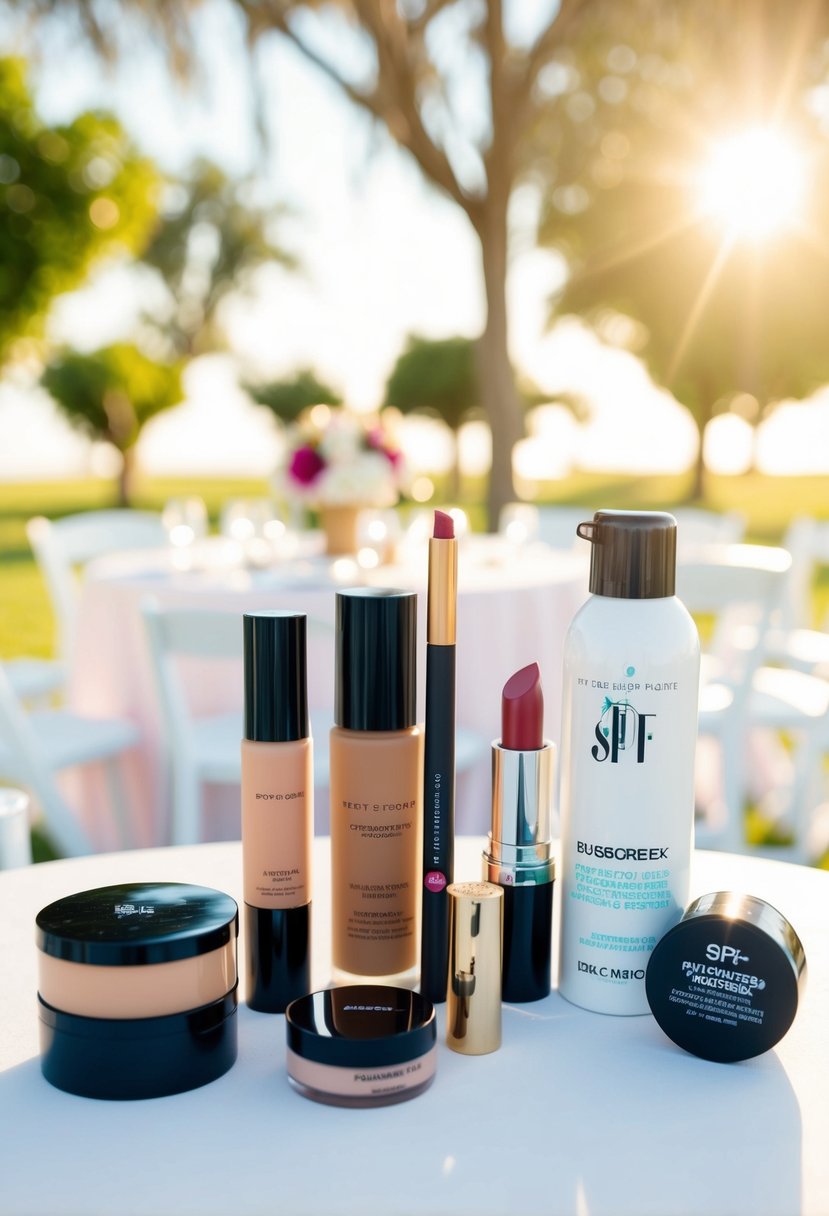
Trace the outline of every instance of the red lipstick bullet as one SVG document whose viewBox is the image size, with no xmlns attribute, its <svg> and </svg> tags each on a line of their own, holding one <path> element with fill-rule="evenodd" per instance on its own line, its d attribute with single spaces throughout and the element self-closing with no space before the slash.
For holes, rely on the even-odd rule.
<svg viewBox="0 0 829 1216">
<path fill-rule="evenodd" d="M 540 673 L 537 663 L 532 663 L 515 673 L 507 682 L 502 691 L 502 713 L 501 748 L 518 751 L 535 750 L 543 748 L 543 715 L 544 707 Z"/>
<path fill-rule="evenodd" d="M 555 746 L 543 738 L 543 696 L 538 665 L 534 662 L 512 675 L 502 690 L 502 738 L 492 744 L 492 825 L 482 873 L 485 879 L 504 887 L 502 996 L 505 1001 L 528 1002 L 548 996 L 551 983 L 552 912 L 555 868 L 551 842 L 551 819 Z"/>
</svg>

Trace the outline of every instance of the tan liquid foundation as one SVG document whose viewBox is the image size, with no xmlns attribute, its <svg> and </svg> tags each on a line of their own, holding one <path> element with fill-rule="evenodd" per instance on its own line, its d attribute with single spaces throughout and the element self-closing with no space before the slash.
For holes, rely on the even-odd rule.
<svg viewBox="0 0 829 1216">
<path fill-rule="evenodd" d="M 283 1012 L 291 1001 L 310 991 L 311 888 L 311 853 L 313 833 L 313 755 L 308 723 L 306 680 L 306 616 L 300 613 L 274 612 L 244 615 L 245 736 L 241 745 L 242 842 L 247 960 L 247 1004 L 257 1012 Z"/>
<path fill-rule="evenodd" d="M 336 971 L 352 976 L 397 978 L 404 983 L 416 980 L 417 916 L 420 900 L 420 845 L 422 810 L 422 734 L 416 723 L 416 593 L 363 587 L 336 594 L 335 724 L 330 741 L 332 872 L 332 961 Z"/>
</svg>

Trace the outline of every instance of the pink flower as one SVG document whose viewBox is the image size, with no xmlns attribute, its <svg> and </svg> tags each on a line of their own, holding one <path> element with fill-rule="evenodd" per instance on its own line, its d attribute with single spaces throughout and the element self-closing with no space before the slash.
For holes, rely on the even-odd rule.
<svg viewBox="0 0 829 1216">
<path fill-rule="evenodd" d="M 386 445 L 384 433 L 381 427 L 376 427 L 369 430 L 367 434 L 367 441 L 369 448 L 378 452 L 385 456 L 389 461 L 392 466 L 395 470 L 401 461 L 402 453 L 398 450 Z"/>
<path fill-rule="evenodd" d="M 291 458 L 288 471 L 290 477 L 297 482 L 304 486 L 309 486 L 316 480 L 325 467 L 325 463 L 316 448 L 306 445 L 295 450 Z"/>
</svg>

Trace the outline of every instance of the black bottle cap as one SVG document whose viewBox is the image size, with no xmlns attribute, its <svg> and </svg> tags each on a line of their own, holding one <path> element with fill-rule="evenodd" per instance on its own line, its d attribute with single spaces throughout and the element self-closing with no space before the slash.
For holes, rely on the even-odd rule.
<svg viewBox="0 0 829 1216">
<path fill-rule="evenodd" d="M 285 742 L 308 738 L 308 720 L 306 676 L 306 614 L 282 610 L 243 615 L 244 659 L 244 736 L 246 740 L 261 742 Z"/>
<path fill-rule="evenodd" d="M 247 1005 L 258 1012 L 283 1013 L 289 1003 L 311 991 L 310 968 L 311 904 L 285 909 L 261 909 L 245 903 L 247 958 Z"/>
<path fill-rule="evenodd" d="M 591 593 L 609 597 L 639 599 L 671 597 L 675 594 L 676 544 L 676 521 L 672 515 L 661 512 L 600 510 L 595 512 L 593 520 L 578 525 L 577 534 L 592 544 L 589 587 Z"/>
<path fill-rule="evenodd" d="M 338 592 L 336 598 L 336 634 L 335 721 L 338 726 L 351 730 L 392 731 L 411 728 L 416 723 L 416 642 L 417 594 L 413 592 L 376 588 L 360 588 Z"/>
</svg>

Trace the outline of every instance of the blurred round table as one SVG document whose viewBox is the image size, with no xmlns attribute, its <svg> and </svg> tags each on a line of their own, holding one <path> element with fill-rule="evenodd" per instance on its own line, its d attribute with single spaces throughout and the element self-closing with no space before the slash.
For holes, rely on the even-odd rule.
<svg viewBox="0 0 829 1216">
<path fill-rule="evenodd" d="M 773 903 L 790 919 L 804 943 L 811 975 L 794 1025 L 775 1050 L 743 1064 L 723 1065 L 698 1059 L 674 1047 L 650 1017 L 614 1017 L 584 1012 L 554 993 L 535 1004 L 504 1007 L 502 1049 L 481 1057 L 454 1054 L 444 1043 L 446 1005 L 438 1007 L 438 1066 L 434 1085 L 414 1101 L 375 1110 L 336 1109 L 307 1101 L 289 1088 L 285 1072 L 285 1017 L 238 1009 L 239 1060 L 226 1075 L 202 1089 L 156 1100 L 113 1103 L 79 1098 L 54 1089 L 41 1076 L 37 1054 L 35 914 L 45 904 L 78 890 L 131 881 L 185 881 L 220 888 L 241 899 L 241 861 L 239 844 L 215 844 L 114 854 L 52 863 L 0 874 L 0 953 L 5 965 L 0 994 L 0 1109 L 5 1115 L 0 1147 L 0 1211 L 6 1216 L 154 1216 L 173 1212 L 180 1216 L 349 1216 L 373 1212 L 387 1216 L 504 1216 L 512 1212 L 545 1216 L 822 1216 L 829 1212 L 829 1104 L 826 1099 L 826 1023 L 829 1018 L 829 874 L 792 865 L 713 853 L 697 853 L 692 862 L 692 896 L 719 889 L 747 890 Z M 319 838 L 314 845 L 313 983 L 325 985 L 330 959 L 329 841 Z M 458 878 L 477 877 L 483 839 L 458 840 Z"/>
<path fill-rule="evenodd" d="M 426 551 L 409 563 L 361 570 L 349 559 L 306 558 L 259 570 L 229 563 L 227 547 L 219 540 L 203 545 L 189 556 L 190 568 L 183 569 L 181 555 L 166 551 L 122 554 L 98 560 L 89 567 L 81 596 L 70 681 L 70 705 L 81 714 L 131 718 L 141 729 L 142 745 L 124 763 L 132 819 L 129 844 L 143 846 L 167 842 L 168 796 L 160 713 L 141 612 L 141 602 L 151 597 L 161 605 L 238 613 L 274 608 L 298 610 L 333 624 L 336 589 L 358 582 L 417 590 L 420 594 L 418 618 L 418 719 L 423 721 L 426 617 Z M 584 557 L 542 546 L 514 547 L 497 537 L 470 536 L 460 543 L 457 645 L 457 724 L 489 741 L 500 734 L 500 692 L 507 678 L 523 665 L 538 661 L 546 697 L 545 735 L 558 739 L 561 695 L 561 650 L 566 627 L 587 594 L 587 565 Z M 241 662 L 189 662 L 186 680 L 193 712 L 205 714 L 242 709 Z M 489 830 L 490 758 L 487 745 L 476 765 L 458 777 L 457 830 L 466 832 Z M 97 848 L 120 846 L 95 774 L 77 774 L 68 792 Z M 333 713 L 334 658 L 331 640 L 317 637 L 309 642 L 309 706 Z M 205 792 L 204 840 L 237 838 L 239 833 L 238 790 L 225 793 L 213 787 Z M 316 832 L 328 830 L 327 791 L 317 791 Z"/>
</svg>

